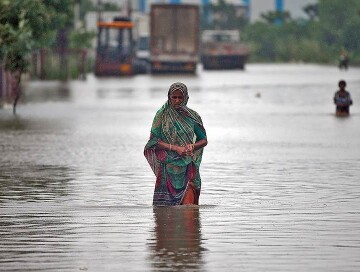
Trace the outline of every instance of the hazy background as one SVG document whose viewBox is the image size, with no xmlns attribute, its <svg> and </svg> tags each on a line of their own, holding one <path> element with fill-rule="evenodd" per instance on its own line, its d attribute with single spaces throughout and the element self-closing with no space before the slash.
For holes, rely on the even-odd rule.
<svg viewBox="0 0 360 272">
<path fill-rule="evenodd" d="M 358 271 L 360 250 L 359 224 L 360 190 L 358 179 L 360 166 L 360 85 L 359 50 L 360 2 L 355 0 L 297 1 L 254 1 L 38 1 L 2 0 L 0 4 L 0 87 L 0 271 L 309 271 Z M 100 18 L 110 20 L 115 16 L 130 16 L 133 22 L 134 40 L 129 54 L 133 68 L 139 59 L 139 37 L 148 33 L 150 5 L 155 2 L 192 3 L 200 6 L 199 37 L 206 30 L 237 30 L 240 36 L 240 43 L 248 49 L 243 69 L 204 69 L 200 51 L 195 73 L 176 73 L 152 74 L 148 68 L 129 75 L 95 76 L 97 35 L 96 21 Z M 209 143 L 205 149 L 201 167 L 202 187 L 199 207 L 152 208 L 152 200 L 155 178 L 143 154 L 155 112 L 165 103 L 169 86 L 176 81 L 184 82 L 190 91 L 189 107 L 197 111 L 203 119 Z M 345 79 L 354 103 L 347 118 L 336 118 L 333 97 L 340 79 Z M 338 69 L 340 52 L 346 52 L 349 58 L 349 69 Z M 13 104 L 18 101 L 14 116 Z"/>
</svg>

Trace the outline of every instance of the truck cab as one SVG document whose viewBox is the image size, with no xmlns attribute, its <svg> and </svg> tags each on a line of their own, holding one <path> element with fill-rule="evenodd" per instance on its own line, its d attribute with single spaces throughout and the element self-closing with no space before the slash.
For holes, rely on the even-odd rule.
<svg viewBox="0 0 360 272">
<path fill-rule="evenodd" d="M 134 26 L 130 19 L 125 17 L 116 17 L 110 22 L 97 22 L 98 29 L 97 44 L 95 66 L 95 76 L 127 76 L 140 73 L 147 73 L 147 68 L 146 63 L 136 58 L 134 47 L 135 44 L 133 38 L 133 28 Z"/>
<path fill-rule="evenodd" d="M 238 30 L 206 30 L 202 32 L 201 45 L 201 60 L 203 65 L 203 69 L 207 70 L 222 69 L 244 69 L 245 64 L 247 57 L 249 53 L 247 46 L 240 41 L 240 35 Z"/>
</svg>

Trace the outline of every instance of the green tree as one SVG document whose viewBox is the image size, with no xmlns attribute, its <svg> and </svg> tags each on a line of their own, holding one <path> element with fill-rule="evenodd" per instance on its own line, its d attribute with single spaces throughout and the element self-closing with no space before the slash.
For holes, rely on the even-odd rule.
<svg viewBox="0 0 360 272">
<path fill-rule="evenodd" d="M 348 51 L 352 63 L 360 63 L 360 54 L 359 50 L 360 46 L 360 1 L 356 0 L 349 0 L 345 1 L 335 0 L 320 0 L 317 5 L 304 6 L 304 11 L 309 15 L 309 20 L 295 20 L 282 18 L 283 24 L 275 24 L 280 17 L 276 13 L 272 12 L 263 15 L 265 22 L 257 22 L 246 27 L 242 34 L 242 38 L 251 46 L 252 52 L 251 58 L 256 61 L 296 61 L 325 62 L 330 63 L 334 61 L 334 56 L 338 57 L 341 50 Z"/>
<path fill-rule="evenodd" d="M 321 41 L 325 43 L 330 50 L 336 52 L 340 50 L 340 48 L 344 47 L 348 50 L 353 50 L 357 51 L 360 47 L 360 36 L 359 32 L 360 26 L 360 17 L 358 13 L 360 9 L 360 1 L 356 0 L 339 1 L 337 0 L 319 0 L 319 20 L 321 27 Z"/>
<path fill-rule="evenodd" d="M 303 8 L 304 12 L 308 15 L 310 21 L 312 21 L 318 18 L 319 14 L 319 8 L 318 4 L 309 4 L 307 5 Z"/>
<path fill-rule="evenodd" d="M 21 93 L 20 89 L 21 77 L 24 72 L 26 72 L 29 66 L 28 58 L 33 49 L 42 47 L 51 43 L 51 37 L 54 37 L 54 31 L 69 22 L 69 8 L 72 4 L 71 0 L 31 0 L 27 1 L 19 0 L 0 0 L 0 62 L 4 65 L 5 69 L 11 73 L 13 78 L 13 88 L 16 94 L 13 105 L 13 111 L 16 115 L 16 106 Z"/>
<path fill-rule="evenodd" d="M 262 13 L 261 16 L 263 19 L 269 23 L 275 24 L 280 23 L 288 22 L 291 21 L 291 16 L 289 12 L 287 11 L 270 11 L 266 13 Z"/>
</svg>

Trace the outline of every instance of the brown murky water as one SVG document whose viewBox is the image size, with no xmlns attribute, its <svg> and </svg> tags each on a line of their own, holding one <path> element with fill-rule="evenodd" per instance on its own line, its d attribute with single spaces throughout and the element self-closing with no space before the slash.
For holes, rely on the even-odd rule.
<svg viewBox="0 0 360 272">
<path fill-rule="evenodd" d="M 247 71 L 199 71 L 198 76 L 153 76 L 147 75 L 117 79 L 97 79 L 90 75 L 86 82 L 74 81 L 64 84 L 49 82 L 32 82 L 26 86 L 26 95 L 18 109 L 18 118 L 12 118 L 10 109 L 0 109 L 0 271 L 360 271 L 360 107 L 360 68 L 352 68 L 346 72 L 340 72 L 334 67 L 311 65 L 248 65 Z M 188 85 L 190 97 L 189 106 L 201 114 L 207 130 L 209 144 L 205 149 L 201 171 L 203 183 L 199 207 L 153 208 L 151 204 L 154 181 L 153 175 L 142 153 L 155 112 L 165 102 L 168 85 L 176 81 L 182 81 Z M 354 101 L 349 118 L 335 118 L 332 100 L 339 79 L 346 79 Z"/>
</svg>

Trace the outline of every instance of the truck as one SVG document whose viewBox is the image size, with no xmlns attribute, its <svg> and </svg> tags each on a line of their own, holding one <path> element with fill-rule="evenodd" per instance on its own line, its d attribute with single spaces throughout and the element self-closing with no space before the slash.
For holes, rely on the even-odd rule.
<svg viewBox="0 0 360 272">
<path fill-rule="evenodd" d="M 144 61 L 149 64 L 150 58 L 150 33 L 149 35 L 150 29 L 150 18 L 151 17 L 146 14 L 142 14 L 136 19 L 135 28 L 135 37 L 136 43 L 135 48 L 136 58 Z"/>
<path fill-rule="evenodd" d="M 199 59 L 199 6 L 190 4 L 152 4 L 150 14 L 150 66 L 151 73 L 195 73 Z"/>
<path fill-rule="evenodd" d="M 130 19 L 126 17 L 115 17 L 111 22 L 101 21 L 97 23 L 98 30 L 95 66 L 95 76 L 128 76 L 141 73 L 146 73 L 146 64 L 140 60 L 136 59 L 134 50 L 133 49 L 134 46 L 132 29 L 134 25 Z"/>
<path fill-rule="evenodd" d="M 246 45 L 240 41 L 240 35 L 238 30 L 204 30 L 202 34 L 201 41 L 201 60 L 203 67 L 203 69 L 207 70 L 226 69 L 244 69 L 246 60 L 249 54 L 249 51 Z"/>
</svg>

